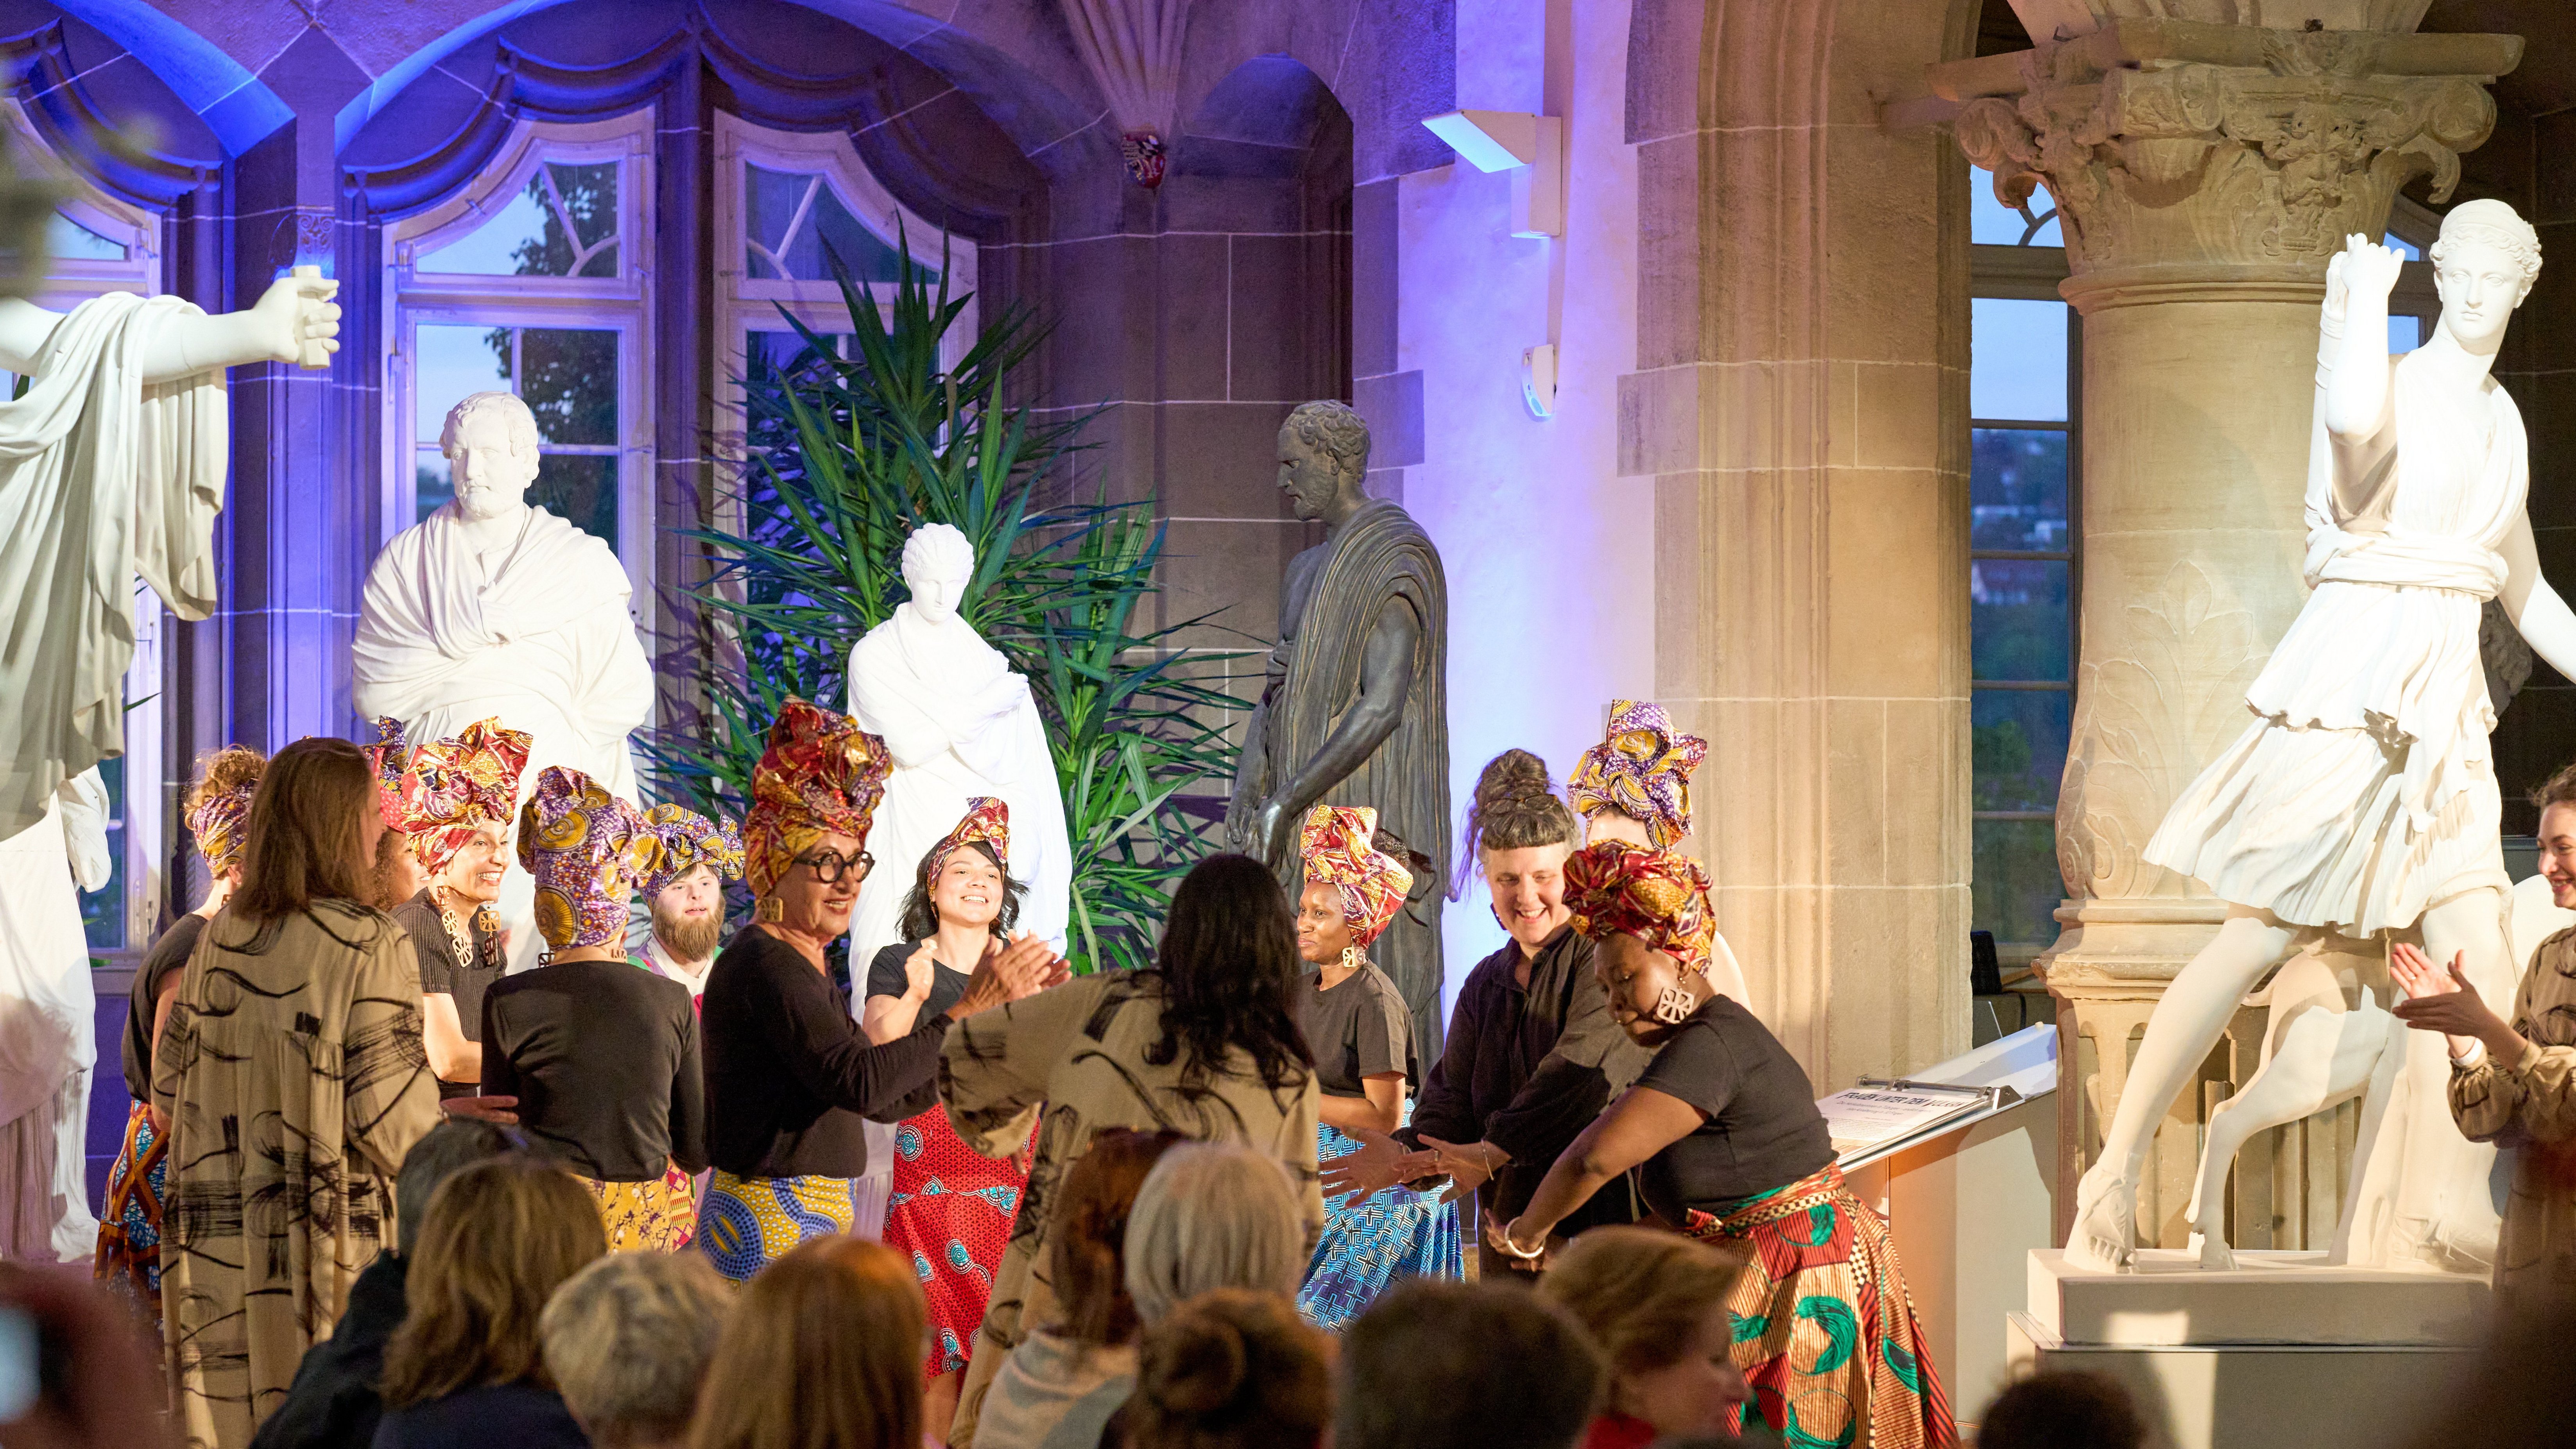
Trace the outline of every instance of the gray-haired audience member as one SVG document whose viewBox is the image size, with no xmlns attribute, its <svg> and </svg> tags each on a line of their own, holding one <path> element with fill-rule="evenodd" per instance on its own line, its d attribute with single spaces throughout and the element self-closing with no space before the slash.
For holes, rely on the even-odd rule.
<svg viewBox="0 0 2576 1449">
<path fill-rule="evenodd" d="M 684 1441 L 701 1383 L 734 1300 L 730 1287 L 701 1253 L 620 1253 L 592 1262 L 555 1291 L 538 1321 L 545 1364 L 566 1404 L 597 1449 L 671 1449 Z"/>
<path fill-rule="evenodd" d="M 333 1449 L 371 1443 L 382 1412 L 378 1384 L 385 1345 L 408 1314 L 405 1253 L 419 1240 L 422 1221 L 435 1190 L 459 1170 L 525 1146 L 518 1132 L 483 1121 L 453 1118 L 432 1129 L 406 1153 L 396 1180 L 397 1233 L 394 1246 L 378 1256 L 351 1285 L 348 1307 L 329 1338 L 311 1347 L 300 1361 L 286 1401 L 261 1424 L 252 1449 Z"/>
<path fill-rule="evenodd" d="M 1294 1294 L 1312 1251 L 1289 1175 L 1278 1160 L 1231 1143 L 1184 1143 L 1165 1152 L 1143 1182 L 1128 1219 L 1124 1249 L 1126 1285 L 1141 1323 L 1149 1329 L 1184 1301 L 1216 1288 L 1250 1288 Z"/>
<path fill-rule="evenodd" d="M 1417 1278 L 1399 1283 L 1346 1329 L 1335 1373 L 1336 1407 L 1330 1442 L 1334 1449 L 1569 1449 L 1581 1440 L 1603 1394 L 1606 1376 L 1600 1351 L 1571 1315 L 1521 1288 Z"/>
</svg>

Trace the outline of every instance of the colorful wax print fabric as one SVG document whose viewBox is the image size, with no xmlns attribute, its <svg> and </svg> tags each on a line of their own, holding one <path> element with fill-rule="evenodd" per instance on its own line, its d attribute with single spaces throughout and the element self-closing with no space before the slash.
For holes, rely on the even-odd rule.
<svg viewBox="0 0 2576 1449">
<path fill-rule="evenodd" d="M 1297 1306 L 1310 1323 L 1327 1331 L 1339 1332 L 1393 1285 L 1411 1277 L 1462 1278 L 1463 1246 L 1456 1207 L 1442 1202 L 1440 1191 L 1417 1191 L 1398 1185 L 1375 1194 L 1326 1200 L 1326 1222 L 1297 1296 Z M 1359 1150 L 1362 1144 L 1333 1126 L 1318 1124 L 1318 1167 Z M 1410 1102 L 1404 1115 L 1410 1124 Z"/>
<path fill-rule="evenodd" d="M 1575 929 L 1596 941 L 1606 934 L 1631 934 L 1674 957 L 1686 969 L 1699 969 L 1708 961 L 1716 933 L 1706 874 L 1695 860 L 1668 850 L 1645 850 L 1619 841 L 1600 841 L 1570 856 L 1564 869 L 1564 903 L 1573 914 Z"/>
<path fill-rule="evenodd" d="M 528 760 L 533 737 L 525 732 L 505 728 L 496 717 L 469 724 L 456 736 L 420 744 L 403 776 L 399 828 L 410 838 L 421 867 L 433 877 L 440 873 L 481 825 L 510 822 L 516 812 L 519 782 Z"/>
<path fill-rule="evenodd" d="M 647 901 L 703 863 L 725 879 L 740 879 L 744 872 L 745 855 L 741 836 L 732 822 L 714 820 L 682 806 L 668 802 L 651 807 L 645 814 L 646 825 L 662 842 L 659 863 L 639 881 L 639 890 Z"/>
<path fill-rule="evenodd" d="M 1378 814 L 1374 808 L 1318 805 L 1310 812 L 1301 830 L 1301 852 L 1306 879 L 1332 884 L 1341 896 L 1344 918 L 1358 947 L 1366 948 L 1383 933 L 1401 909 L 1414 882 L 1411 872 L 1399 860 L 1374 846 Z"/>
<path fill-rule="evenodd" d="M 103 1205 L 93 1274 L 121 1295 L 131 1297 L 146 1313 L 157 1331 L 160 1321 L 160 1239 L 167 1174 L 168 1139 L 153 1130 L 145 1104 L 135 1100 L 130 1106 L 122 1147 L 112 1166 Z"/>
<path fill-rule="evenodd" d="M 696 1216 L 692 1178 L 676 1171 L 650 1181 L 606 1182 L 574 1175 L 597 1203 L 610 1252 L 674 1252 L 688 1245 L 693 1236 Z"/>
<path fill-rule="evenodd" d="M 1836 1165 L 1717 1216 L 1691 1209 L 1686 1232 L 1747 1260 L 1727 1303 L 1734 1333 L 1734 1359 L 1755 1392 L 1749 1409 L 1787 1444 L 1849 1446 L 1853 1449 L 1934 1449 L 1959 1443 L 1957 1431 L 1885 1224 L 1849 1191 Z"/>
<path fill-rule="evenodd" d="M 1669 849 L 1690 832 L 1689 776 L 1707 756 L 1708 741 L 1678 730 L 1662 707 L 1645 701 L 1615 700 L 1605 740 L 1585 752 L 1568 781 L 1568 793 L 1577 811 L 1588 816 L 1608 809 L 1642 821 L 1655 849 Z"/>
<path fill-rule="evenodd" d="M 376 738 L 363 748 L 376 781 L 379 811 L 388 829 L 402 831 L 403 779 L 409 764 L 409 750 L 402 721 L 383 715 L 372 722 Z"/>
<path fill-rule="evenodd" d="M 247 843 L 245 827 L 257 785 L 256 780 L 238 789 L 212 793 L 185 814 L 185 823 L 213 878 L 219 880 L 240 864 Z"/>
<path fill-rule="evenodd" d="M 986 1158 L 958 1138 L 942 1107 L 935 1106 L 897 1126 L 883 1242 L 909 1257 L 927 1298 L 932 1339 L 924 1364 L 925 1379 L 963 1370 L 970 1361 L 976 1333 L 989 1307 L 995 1274 L 1008 1246 L 1012 1221 L 1026 1186 L 1026 1175 L 1012 1158 Z"/>
<path fill-rule="evenodd" d="M 929 857 L 927 878 L 934 883 L 950 858 L 959 850 L 978 841 L 989 843 L 998 857 L 1007 864 L 1009 857 L 1009 818 L 1007 803 L 997 797 L 977 796 L 968 799 L 968 811 L 955 828 L 934 847 Z"/>
<path fill-rule="evenodd" d="M 850 1231 L 856 1221 L 852 1179 L 817 1176 L 782 1178 L 743 1178 L 718 1168 L 712 1172 L 697 1218 L 695 1244 L 724 1276 L 736 1282 L 746 1281 L 806 1240 Z"/>
<path fill-rule="evenodd" d="M 549 948 L 558 951 L 623 941 L 636 882 L 660 862 L 662 843 L 636 805 L 612 795 L 585 773 L 551 765 L 540 773 L 535 793 L 523 811 L 517 844 L 519 862 L 534 878 L 536 923 Z"/>
<path fill-rule="evenodd" d="M 752 804 L 744 824 L 747 880 L 755 896 L 766 896 L 802 853 L 827 832 L 866 840 L 892 761 L 883 740 L 861 730 L 854 720 L 791 697 L 773 723 L 764 752 L 754 771 Z"/>
</svg>

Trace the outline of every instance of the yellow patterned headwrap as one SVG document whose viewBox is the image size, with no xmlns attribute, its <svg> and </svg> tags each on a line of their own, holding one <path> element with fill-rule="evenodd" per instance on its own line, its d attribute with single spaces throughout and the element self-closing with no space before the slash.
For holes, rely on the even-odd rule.
<svg viewBox="0 0 2576 1449">
<path fill-rule="evenodd" d="M 1401 909 L 1413 884 L 1412 872 L 1396 858 L 1376 848 L 1374 841 L 1378 817 L 1375 808 L 1318 805 L 1310 812 L 1300 834 L 1305 879 L 1333 885 L 1341 897 L 1344 918 L 1358 947 L 1366 948 L 1385 931 Z"/>
<path fill-rule="evenodd" d="M 1004 862 L 1008 861 L 1009 835 L 1009 816 L 1006 802 L 996 797 L 977 796 L 969 799 L 967 813 L 955 828 L 933 848 L 929 855 L 925 879 L 935 885 L 946 863 L 959 850 L 978 841 L 987 842 Z"/>
<path fill-rule="evenodd" d="M 421 866 L 435 878 L 483 824 L 509 824 L 515 813 L 519 779 L 526 766 L 533 738 L 527 733 L 503 727 L 497 717 L 471 723 L 455 736 L 419 745 L 403 777 L 400 828 L 410 839 Z"/>
<path fill-rule="evenodd" d="M 732 822 L 712 820 L 675 803 L 653 805 L 644 818 L 662 843 L 661 864 L 639 882 L 639 890 L 648 900 L 701 864 L 712 867 L 721 878 L 739 879 L 744 873 L 744 845 Z"/>
<path fill-rule="evenodd" d="M 213 878 L 219 880 L 240 864 L 247 842 L 245 826 L 266 760 L 257 751 L 233 745 L 209 757 L 192 803 L 183 818 Z"/>
<path fill-rule="evenodd" d="M 865 841 L 890 768 L 890 755 L 882 739 L 861 730 L 855 721 L 793 697 L 782 707 L 754 773 L 753 801 L 744 824 L 747 880 L 755 896 L 766 897 L 803 852 L 825 833 L 845 834 Z"/>
<path fill-rule="evenodd" d="M 1669 849 L 1690 832 L 1689 776 L 1709 752 L 1707 740 L 1679 731 L 1661 706 L 1646 702 L 1615 700 L 1605 740 L 1585 752 L 1568 781 L 1568 795 L 1577 812 L 1587 817 L 1607 809 L 1640 819 L 1656 849 Z"/>
<path fill-rule="evenodd" d="M 1716 935 L 1706 876 L 1698 862 L 1670 850 L 1645 850 L 1626 842 L 1601 840 L 1570 856 L 1565 866 L 1563 898 L 1578 931 L 1596 941 L 1606 934 L 1630 934 L 1673 957 L 1686 970 L 1701 969 L 1708 962 Z"/>
<path fill-rule="evenodd" d="M 661 863 L 662 840 L 636 806 L 611 794 L 585 773 L 551 765 L 539 773 L 535 793 L 522 811 L 517 844 L 518 861 L 535 879 L 535 916 L 538 929 L 552 951 L 599 945 L 623 938 L 636 882 Z"/>
</svg>

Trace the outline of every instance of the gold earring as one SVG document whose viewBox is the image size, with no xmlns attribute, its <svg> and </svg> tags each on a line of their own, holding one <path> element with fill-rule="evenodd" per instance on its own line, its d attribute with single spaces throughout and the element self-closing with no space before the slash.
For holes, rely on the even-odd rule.
<svg viewBox="0 0 2576 1449">
<path fill-rule="evenodd" d="M 756 913 L 756 921 L 766 924 L 783 924 L 784 916 L 783 900 L 774 896 L 763 897 L 757 902 Z"/>
<path fill-rule="evenodd" d="M 1341 964 L 1347 970 L 1356 971 L 1367 964 L 1367 957 L 1364 949 L 1355 944 L 1344 948 L 1341 954 Z"/>
<path fill-rule="evenodd" d="M 1690 993 L 1678 985 L 1670 985 L 1660 991 L 1652 1013 L 1655 1020 L 1663 1024 L 1678 1025 L 1690 1019 L 1696 1009 L 1696 1003 Z"/>
</svg>

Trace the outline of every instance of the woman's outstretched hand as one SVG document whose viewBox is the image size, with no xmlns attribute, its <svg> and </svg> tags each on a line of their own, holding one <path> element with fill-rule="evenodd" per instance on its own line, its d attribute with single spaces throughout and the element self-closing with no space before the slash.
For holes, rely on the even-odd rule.
<svg viewBox="0 0 2576 1449">
<path fill-rule="evenodd" d="M 1007 940 L 994 939 L 978 962 L 958 1002 L 948 1012 L 952 1022 L 1021 999 L 1064 982 L 1071 974 L 1069 963 L 1057 956 L 1044 940 L 1024 932 Z"/>
<path fill-rule="evenodd" d="M 2401 941 L 2391 948 L 2391 975 L 2407 997 L 2394 1005 L 2393 1013 L 2412 1028 L 2445 1033 L 2453 1058 L 2464 1058 L 2480 1043 L 2506 1064 L 2519 1060 L 2525 1045 L 2522 1038 L 2486 1004 L 2477 988 L 2464 977 L 2465 951 L 2456 953 L 2446 972 L 2436 968 L 2418 947 Z"/>
<path fill-rule="evenodd" d="M 1352 1128 L 1346 1133 L 1362 1144 L 1360 1149 L 1324 1164 L 1320 1173 L 1322 1190 L 1327 1199 L 1352 1194 L 1368 1196 L 1403 1182 L 1411 1182 L 1436 1174 L 1435 1154 L 1427 1151 L 1408 1152 L 1400 1141 L 1387 1134 L 1364 1128 Z"/>
<path fill-rule="evenodd" d="M 1509 1160 L 1501 1150 L 1487 1143 L 1453 1144 L 1425 1134 L 1420 1139 L 1435 1160 L 1434 1174 L 1448 1176 L 1452 1185 L 1442 1198 L 1444 1206 L 1473 1195 Z"/>
</svg>

